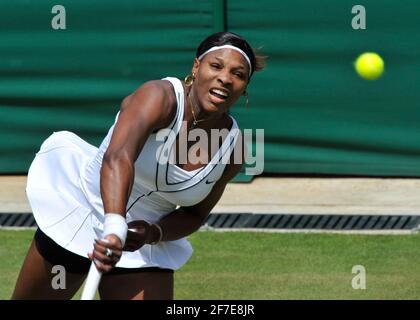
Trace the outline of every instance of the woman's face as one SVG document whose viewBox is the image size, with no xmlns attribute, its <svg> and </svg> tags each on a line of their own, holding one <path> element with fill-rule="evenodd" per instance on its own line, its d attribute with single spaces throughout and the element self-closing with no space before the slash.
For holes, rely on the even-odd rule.
<svg viewBox="0 0 420 320">
<path fill-rule="evenodd" d="M 205 55 L 201 61 L 195 59 L 193 70 L 196 78 L 194 82 L 193 89 L 194 99 L 205 113 L 216 113 L 220 114 L 225 112 L 245 93 L 249 78 L 249 68 L 246 60 L 240 53 L 231 49 L 227 48 L 211 52 Z"/>
</svg>

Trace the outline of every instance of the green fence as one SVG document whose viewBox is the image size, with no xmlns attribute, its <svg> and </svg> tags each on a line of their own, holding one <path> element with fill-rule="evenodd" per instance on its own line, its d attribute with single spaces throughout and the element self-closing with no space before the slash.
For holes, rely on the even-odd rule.
<svg viewBox="0 0 420 320">
<path fill-rule="evenodd" d="M 183 78 L 191 68 L 196 46 L 207 34 L 224 29 L 239 33 L 247 38 L 254 47 L 262 47 L 262 52 L 269 56 L 267 69 L 254 77 L 249 87 L 250 109 L 245 108 L 244 100 L 231 110 L 242 128 L 265 129 L 265 173 L 391 176 L 420 176 L 420 105 L 419 75 L 420 67 L 419 14 L 420 4 L 416 1 L 363 1 L 366 11 L 366 30 L 354 30 L 351 26 L 353 1 L 268 0 L 252 1 L 141 1 L 77 0 L 59 1 L 66 10 L 66 30 L 54 30 L 50 22 L 56 14 L 51 12 L 57 1 L 16 1 L 0 4 L 0 173 L 25 173 L 42 141 L 54 131 L 69 130 L 98 146 L 113 121 L 122 99 L 147 80 L 173 76 Z M 354 73 L 353 60 L 363 51 L 377 51 L 386 62 L 386 73 L 376 82 L 363 81 Z"/>
</svg>

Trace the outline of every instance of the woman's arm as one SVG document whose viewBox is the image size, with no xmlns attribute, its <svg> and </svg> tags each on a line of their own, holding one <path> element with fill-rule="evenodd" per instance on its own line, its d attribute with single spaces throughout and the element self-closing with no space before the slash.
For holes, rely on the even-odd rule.
<svg viewBox="0 0 420 320">
<path fill-rule="evenodd" d="M 108 147 L 103 159 L 100 175 L 100 188 L 105 214 L 104 237 L 107 242 L 97 240 L 92 254 L 88 254 L 89 258 L 95 260 L 98 270 L 107 272 L 117 263 L 122 253 L 123 239 L 118 233 L 125 234 L 127 228 L 125 224 L 126 207 L 134 180 L 134 164 L 150 134 L 155 130 L 169 125 L 176 113 L 176 102 L 170 82 L 164 81 L 152 81 L 145 84 L 130 96 L 123 100 L 123 104 Z M 106 255 L 107 248 L 111 249 L 113 253 L 110 257 Z M 124 225 L 126 230 L 121 230 Z"/>
<path fill-rule="evenodd" d="M 229 181 L 234 178 L 241 168 L 243 166 L 239 164 L 227 165 L 229 166 L 221 178 L 215 184 L 209 195 L 202 201 L 195 205 L 188 207 L 181 207 L 162 218 L 156 223 L 162 228 L 162 241 L 170 241 L 180 239 L 193 233 L 199 229 L 205 222 L 209 214 L 214 207 L 223 195 L 226 186 Z"/>
<path fill-rule="evenodd" d="M 120 214 L 125 216 L 126 211 L 126 207 L 134 180 L 134 164 L 150 134 L 155 130 L 169 125 L 176 112 L 176 103 L 174 95 L 167 91 L 170 84 L 165 81 L 153 81 L 145 84 L 141 87 L 132 95 L 125 99 L 108 148 L 103 158 L 100 183 L 101 193 L 105 213 L 111 212 Z"/>
</svg>

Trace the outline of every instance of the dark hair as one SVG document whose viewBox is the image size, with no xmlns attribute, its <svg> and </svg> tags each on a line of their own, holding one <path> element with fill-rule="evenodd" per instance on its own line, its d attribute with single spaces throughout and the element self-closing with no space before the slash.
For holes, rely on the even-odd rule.
<svg viewBox="0 0 420 320">
<path fill-rule="evenodd" d="M 237 34 L 230 32 L 219 32 L 211 35 L 202 41 L 198 48 L 196 52 L 196 59 L 209 49 L 215 46 L 230 45 L 234 46 L 240 49 L 246 53 L 250 60 L 252 68 L 250 78 L 255 71 L 259 71 L 263 69 L 265 65 L 265 57 L 257 55 L 249 44 L 244 38 Z"/>
</svg>

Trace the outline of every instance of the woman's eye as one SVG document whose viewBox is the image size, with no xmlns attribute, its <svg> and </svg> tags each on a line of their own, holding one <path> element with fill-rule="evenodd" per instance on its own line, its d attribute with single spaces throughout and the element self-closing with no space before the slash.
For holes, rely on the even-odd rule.
<svg viewBox="0 0 420 320">
<path fill-rule="evenodd" d="M 222 68 L 221 67 L 219 64 L 211 64 L 211 67 L 218 69 Z"/>
</svg>

